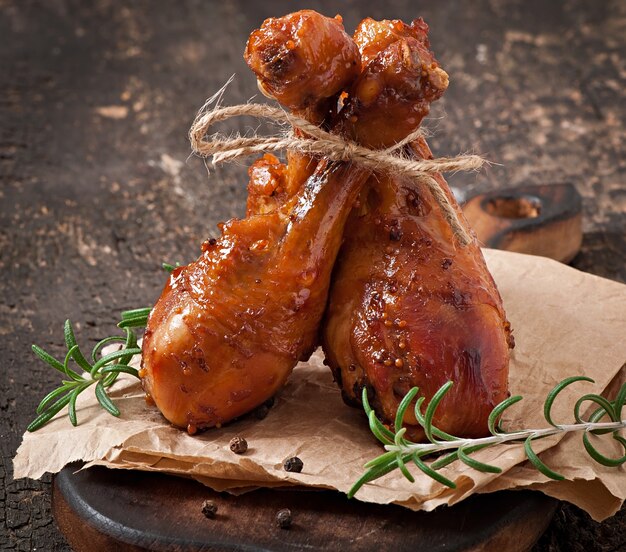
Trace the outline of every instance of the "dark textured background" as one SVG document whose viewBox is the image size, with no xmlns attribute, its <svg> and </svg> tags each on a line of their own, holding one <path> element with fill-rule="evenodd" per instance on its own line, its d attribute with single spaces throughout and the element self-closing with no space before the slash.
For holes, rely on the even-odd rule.
<svg viewBox="0 0 626 552">
<path fill-rule="evenodd" d="M 198 254 L 200 241 L 215 231 L 217 221 L 244 214 L 246 169 L 238 164 L 214 170 L 209 179 L 201 161 L 189 158 L 188 128 L 200 104 L 233 74 L 237 76 L 225 95 L 226 103 L 244 102 L 256 93 L 255 81 L 241 59 L 247 34 L 266 17 L 295 10 L 294 2 L 194 1 L 175 2 L 41 1 L 0 0 L 0 271 L 0 411 L 0 478 L 0 550 L 65 550 L 67 546 L 51 519 L 49 481 L 12 480 L 11 460 L 39 399 L 56 384 L 56 375 L 34 360 L 28 349 L 33 341 L 58 354 L 62 348 L 62 322 L 69 316 L 80 329 L 79 340 L 87 345 L 112 331 L 120 309 L 148 305 L 156 299 L 165 277 L 158 267 L 162 260 L 188 261 Z M 476 150 L 499 164 L 478 175 L 457 175 L 451 182 L 469 192 L 526 183 L 573 182 L 584 197 L 584 245 L 574 264 L 577 268 L 626 282 L 626 197 L 625 170 L 626 2 L 541 1 L 417 2 L 395 0 L 384 2 L 310 2 L 306 5 L 332 16 L 339 10 L 349 31 L 363 17 L 410 19 L 421 14 L 431 26 L 432 49 L 451 76 L 451 87 L 428 124 L 435 133 L 431 143 L 436 155 Z M 572 506 L 563 506 L 536 550 L 624 550 L 626 546 L 626 510 L 600 525 Z"/>
</svg>

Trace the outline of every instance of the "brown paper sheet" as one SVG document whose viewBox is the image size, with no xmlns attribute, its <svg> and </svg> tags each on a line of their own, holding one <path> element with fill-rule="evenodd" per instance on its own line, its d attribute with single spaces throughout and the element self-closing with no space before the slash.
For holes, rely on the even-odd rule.
<svg viewBox="0 0 626 552">
<path fill-rule="evenodd" d="M 363 463 L 384 452 L 369 432 L 363 411 L 345 406 L 319 351 L 308 362 L 299 364 L 265 420 L 245 419 L 192 437 L 170 426 L 153 407 L 146 406 L 140 386 L 133 377 L 120 378 L 111 395 L 123 414 L 117 419 L 103 411 L 92 396 L 80 397 L 78 407 L 79 427 L 73 428 L 65 414 L 33 434 L 26 434 L 14 460 L 14 476 L 37 478 L 46 472 L 56 472 L 69 462 L 80 460 L 113 468 L 166 472 L 194 478 L 215 489 L 239 493 L 259 487 L 298 485 L 347 491 L 363 472 Z M 511 409 L 505 421 L 511 428 L 544 428 L 547 424 L 542 414 L 543 402 L 550 389 L 566 376 L 587 375 L 595 379 L 596 384 L 580 383 L 566 389 L 553 408 L 554 420 L 572 424 L 573 402 L 585 392 L 602 393 L 618 386 L 625 381 L 626 340 L 626 286 L 573 269 L 548 259 L 485 249 L 486 259 L 503 297 L 516 339 L 510 370 L 510 392 L 526 397 Z M 398 471 L 363 487 L 356 496 L 361 501 L 399 504 L 414 510 L 431 510 L 443 504 L 453 504 L 477 492 L 491 492 L 503 489 L 531 488 L 574 503 L 586 510 L 594 519 L 601 520 L 617 512 L 626 498 L 626 468 L 605 468 L 591 459 L 584 450 L 579 433 L 538 440 L 534 447 L 545 462 L 567 477 L 567 481 L 553 482 L 530 466 L 520 444 L 498 445 L 475 454 L 476 459 L 502 467 L 502 474 L 480 473 L 457 462 L 441 471 L 458 484 L 454 491 L 417 472 L 415 484 L 407 481 Z M 247 454 L 239 456 L 229 451 L 228 442 L 236 433 L 245 437 L 250 445 Z M 282 468 L 283 459 L 297 454 L 305 464 L 302 473 L 287 473 Z M 601 449 L 616 456 L 623 453 L 612 439 L 604 438 Z"/>
</svg>

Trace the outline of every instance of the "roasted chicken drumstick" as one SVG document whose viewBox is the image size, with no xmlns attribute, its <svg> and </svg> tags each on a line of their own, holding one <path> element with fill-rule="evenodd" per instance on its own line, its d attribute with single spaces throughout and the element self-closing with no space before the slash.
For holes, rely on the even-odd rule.
<svg viewBox="0 0 626 552">
<path fill-rule="evenodd" d="M 336 110 L 339 94 L 355 80 L 361 69 L 360 54 L 357 46 L 344 30 L 339 16 L 331 19 L 311 10 L 302 10 L 282 17 L 266 19 L 260 28 L 252 32 L 245 49 L 244 58 L 258 78 L 258 86 L 265 95 L 278 101 L 293 113 L 316 125 L 327 127 Z M 248 188 L 247 215 L 269 212 L 281 206 L 297 192 L 315 168 L 317 161 L 308 156 L 293 150 L 287 150 L 287 164 L 281 163 L 274 155 L 266 154 L 249 168 L 250 182 Z"/>
<path fill-rule="evenodd" d="M 394 416 L 402 386 L 420 384 L 428 395 L 430 388 L 421 381 L 449 376 L 449 357 L 429 359 L 427 353 L 452 347 L 450 355 L 459 367 L 468 366 L 471 381 L 495 379 L 488 398 L 476 387 L 481 405 L 498 398 L 505 367 L 491 368 L 482 355 L 490 339 L 494 345 L 493 359 L 500 360 L 501 336 L 509 337 L 498 295 L 475 243 L 459 253 L 446 224 L 424 186 L 398 177 L 376 174 L 348 163 L 336 163 L 289 151 L 286 166 L 269 154 L 251 165 L 247 218 L 222 224 L 222 237 L 204 242 L 202 257 L 172 275 L 150 317 L 143 345 L 142 384 L 167 419 L 192 433 L 198 429 L 218 425 L 247 412 L 271 397 L 284 383 L 297 361 L 308 357 L 316 345 L 320 321 L 326 305 L 332 270 L 352 206 L 354 210 L 324 327 L 324 345 L 328 359 L 347 399 L 357 399 L 363 385 L 371 390 L 378 413 L 385 421 Z M 277 19 L 270 19 L 251 35 L 245 56 L 263 92 L 307 120 L 371 148 L 389 148 L 418 127 L 431 102 L 440 97 L 449 82 L 428 49 L 427 26 L 419 19 L 409 26 L 398 22 L 363 20 L 352 42 L 339 21 L 305 10 Z M 450 342 L 441 310 L 451 296 L 458 310 L 471 304 L 473 317 L 448 315 L 452 323 L 470 328 L 455 342 Z M 437 254 L 423 254 L 432 244 L 446 254 L 443 271 L 450 269 L 450 261 L 466 268 L 438 287 L 427 282 L 436 278 Z M 410 355 L 400 358 L 393 346 L 390 328 L 395 322 L 408 338 L 398 340 L 397 349 Z M 416 157 L 431 155 L 425 142 L 419 140 L 410 147 Z M 429 293 L 416 293 L 411 284 L 422 277 Z M 480 309 L 489 303 L 496 314 L 491 317 Z M 457 377 L 466 393 L 473 384 Z M 389 319 L 393 306 L 404 318 Z M 440 332 L 444 344 L 431 346 Z M 402 242 L 389 249 L 388 240 Z M 473 288 L 482 282 L 483 294 Z M 445 415 L 437 420 L 447 428 Z"/>
<path fill-rule="evenodd" d="M 312 174 L 310 159 L 296 165 L 303 169 L 295 172 L 266 158 L 268 175 L 284 183 L 286 201 L 266 204 L 249 202 L 250 217 L 225 224 L 220 240 L 205 242 L 202 258 L 173 274 L 150 318 L 144 343 L 143 368 L 144 386 L 168 420 L 191 431 L 222 423 L 248 411 L 269 398 L 281 386 L 298 360 L 308 356 L 316 343 L 317 332 L 326 301 L 332 267 L 341 242 L 345 220 L 370 172 L 347 163 L 318 162 Z M 245 56 L 268 94 L 274 94 L 292 109 L 317 122 L 335 118 L 332 108 L 318 106 L 337 104 L 340 88 L 333 97 L 327 86 L 320 86 L 315 102 L 311 96 L 316 79 L 303 86 L 309 75 L 293 78 L 292 67 L 310 67 L 299 58 L 320 53 L 305 44 L 311 34 L 297 35 L 303 18 L 294 15 L 266 22 L 248 46 Z M 398 133 L 396 121 L 367 117 L 389 106 L 389 87 L 383 86 L 369 93 L 366 102 L 341 111 L 355 126 L 362 113 L 363 121 L 358 130 L 367 135 L 384 134 L 390 141 L 381 140 L 377 146 L 390 146 L 420 123 L 416 117 Z M 422 71 L 415 66 L 414 43 L 404 43 L 403 49 L 396 46 L 385 61 L 367 67 L 349 89 L 355 100 L 361 96 L 354 88 L 362 85 L 362 75 L 375 75 L 383 83 Z M 403 78 L 412 84 L 395 95 L 396 101 L 422 115 L 439 92 L 431 93 L 426 80 Z M 354 63 L 345 63 L 346 48 L 358 61 L 358 50 L 346 35 L 348 46 L 342 46 L 336 20 L 320 27 L 328 32 L 330 45 L 342 62 L 333 68 L 355 76 Z M 302 104 L 288 87 L 275 90 L 271 85 L 277 70 L 294 86 L 308 93 Z M 263 39 L 274 45 L 277 35 L 289 47 L 271 55 Z M 340 79 L 333 76 L 334 87 L 347 85 L 351 77 Z M 322 17 L 307 11 L 305 18 Z M 285 31 L 291 38 L 285 42 Z"/>
<path fill-rule="evenodd" d="M 322 333 L 324 352 L 347 403 L 360 404 L 364 386 L 377 415 L 386 423 L 392 423 L 400 400 L 415 385 L 428 400 L 449 379 L 455 383 L 439 407 L 434 422 L 437 427 L 456 436 L 476 437 L 487 433 L 487 418 L 493 407 L 507 397 L 509 350 L 513 342 L 499 295 L 476 240 L 464 247 L 458 243 L 426 185 L 419 180 L 378 173 L 367 184 L 361 209 L 354 211 L 346 227 L 345 240 L 336 265 Z M 411 36 L 428 48 L 427 28 L 421 21 L 408 26 L 396 21 L 364 20 L 354 35 L 364 60 L 383 59 L 393 38 Z M 423 433 L 410 408 L 404 421 L 410 438 L 423 439 Z M 411 144 L 409 153 L 418 158 L 432 158 L 426 140 L 420 139 Z M 466 223 L 443 177 L 434 175 L 456 209 L 459 219 Z"/>
<path fill-rule="evenodd" d="M 167 420 L 193 433 L 196 429 L 220 424 L 251 410 L 275 394 L 283 384 L 298 360 L 308 357 L 316 344 L 318 327 L 325 307 L 331 271 L 341 240 L 344 223 L 364 181 L 363 176 L 344 165 L 320 163 L 297 195 L 282 208 L 271 213 L 230 221 L 222 226 L 222 237 L 204 243 L 202 256 L 192 264 L 175 270 L 150 316 L 143 344 L 143 385 Z"/>
<path fill-rule="evenodd" d="M 221 424 L 251 410 L 273 396 L 283 384 L 297 362 L 308 357 L 316 345 L 318 328 L 326 303 L 331 271 L 342 237 L 344 223 L 367 175 L 366 171 L 353 169 L 346 164 L 311 163 L 296 156 L 296 169 L 287 170 L 286 186 L 293 194 L 278 209 L 223 224 L 221 238 L 205 241 L 199 260 L 174 271 L 150 316 L 144 338 L 141 375 L 144 388 L 168 421 L 193 433 L 198 429 Z M 322 19 L 313 41 L 327 45 L 322 51 L 306 46 L 311 34 L 299 38 L 294 31 L 290 58 L 283 64 L 278 64 L 283 76 L 294 74 L 297 86 L 305 86 L 308 92 L 305 108 L 312 118 L 325 111 L 329 96 L 338 95 L 360 66 L 357 48 L 338 22 L 310 12 L 298 20 Z M 327 80 L 320 80 L 307 71 L 307 62 L 294 55 L 294 51 L 333 68 Z M 299 105 L 290 101 L 289 106 L 295 109 Z"/>
</svg>

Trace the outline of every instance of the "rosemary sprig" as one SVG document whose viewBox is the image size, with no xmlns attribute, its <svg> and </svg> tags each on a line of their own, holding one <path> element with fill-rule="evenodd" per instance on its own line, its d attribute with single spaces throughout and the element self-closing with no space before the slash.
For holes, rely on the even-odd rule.
<svg viewBox="0 0 626 552">
<path fill-rule="evenodd" d="M 626 382 L 622 385 L 613 401 L 596 394 L 585 394 L 574 405 L 575 424 L 558 424 L 553 421 L 551 410 L 556 397 L 568 386 L 579 381 L 595 382 L 589 377 L 575 376 L 563 380 L 552 389 L 544 402 L 544 417 L 551 427 L 540 429 L 525 429 L 508 432 L 501 427 L 500 420 L 506 409 L 523 399 L 519 395 L 508 398 L 494 408 L 487 422 L 491 436 L 477 439 L 467 439 L 454 436 L 442 431 L 433 424 L 434 415 L 439 404 L 453 384 L 448 382 L 434 395 L 422 413 L 425 397 L 416 398 L 419 392 L 417 387 L 412 388 L 400 403 L 396 416 L 393 431 L 381 423 L 369 403 L 365 387 L 362 396 L 363 406 L 368 418 L 371 432 L 384 446 L 386 452 L 365 464 L 365 473 L 357 480 L 348 493 L 348 497 L 353 497 L 362 486 L 397 469 L 412 483 L 415 479 L 406 466 L 411 461 L 418 469 L 433 479 L 451 488 L 456 488 L 455 483 L 442 475 L 438 470 L 456 461 L 460 461 L 472 468 L 483 472 L 498 473 L 502 471 L 499 467 L 477 461 L 470 454 L 487 447 L 506 442 L 523 442 L 527 458 L 543 475 L 555 480 L 564 480 L 563 476 L 549 467 L 537 456 L 532 447 L 533 441 L 552 435 L 576 432 L 584 432 L 582 437 L 584 448 L 591 457 L 602 465 L 616 467 L 626 463 L 626 454 L 618 458 L 610 458 L 602 454 L 592 445 L 589 434 L 599 435 L 611 433 L 613 438 L 620 443 L 626 452 L 626 440 L 618 432 L 626 427 L 626 421 L 621 414 L 626 402 Z M 415 401 L 414 410 L 417 421 L 423 427 L 428 443 L 416 443 L 404 438 L 406 429 L 401 426 L 409 406 Z M 598 406 L 585 421 L 581 414 L 582 405 L 591 402 Z M 445 455 L 428 464 L 422 459 L 426 456 L 447 451 Z M 609 418 L 608 422 L 599 422 L 604 418 Z"/>
<path fill-rule="evenodd" d="M 88 361 L 77 344 L 71 322 L 67 319 L 64 326 L 64 333 L 67 352 L 62 363 L 38 346 L 32 345 L 33 352 L 43 361 L 66 376 L 61 385 L 46 396 L 36 409 L 38 415 L 26 428 L 32 433 L 46 424 L 67 405 L 71 424 L 77 426 L 76 403 L 78 395 L 95 384 L 95 396 L 102 407 L 112 415 L 119 416 L 120 412 L 108 395 L 106 390 L 115 382 L 120 373 L 126 373 L 139 378 L 138 370 L 128 365 L 133 357 L 141 352 L 132 328 L 145 327 L 151 311 L 150 307 L 122 311 L 121 319 L 117 326 L 124 331 L 124 335 L 107 337 L 98 342 L 93 348 Z M 99 358 L 102 348 L 106 345 L 115 342 L 123 343 L 120 350 Z M 170 274 L 182 264 L 176 261 L 175 265 L 162 262 L 162 268 Z M 80 370 L 78 372 L 69 367 L 70 360 L 74 362 Z"/>
<path fill-rule="evenodd" d="M 120 373 L 126 373 L 139 378 L 138 370 L 128 365 L 133 357 L 142 353 L 132 328 L 145 326 L 151 309 L 141 308 L 122 312 L 118 327 L 124 331 L 124 335 L 111 336 L 101 340 L 94 346 L 88 359 L 82 352 L 76 340 L 71 321 L 67 319 L 64 326 L 64 335 L 67 352 L 62 362 L 56 359 L 39 346 L 32 345 L 33 352 L 42 360 L 64 376 L 61 386 L 50 392 L 41 402 L 36 410 L 37 416 L 26 428 L 32 433 L 46 424 L 67 405 L 69 419 L 75 427 L 77 423 L 76 402 L 78 395 L 95 384 L 95 396 L 102 407 L 112 415 L 119 416 L 120 412 L 107 393 L 107 389 L 114 384 Z M 121 349 L 100 357 L 102 348 L 106 345 L 115 342 L 121 343 Z M 74 368 L 70 367 L 70 361 L 74 364 Z"/>
</svg>

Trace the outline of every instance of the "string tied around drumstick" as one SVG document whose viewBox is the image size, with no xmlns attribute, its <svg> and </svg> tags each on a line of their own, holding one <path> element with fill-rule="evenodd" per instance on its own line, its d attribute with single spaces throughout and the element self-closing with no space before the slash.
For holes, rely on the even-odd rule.
<svg viewBox="0 0 626 552">
<path fill-rule="evenodd" d="M 305 154 L 322 155 L 336 161 L 357 163 L 374 171 L 400 174 L 418 179 L 426 185 L 441 209 L 455 236 L 463 246 L 469 244 L 473 238 L 444 191 L 433 175 L 437 173 L 479 170 L 487 161 L 478 155 L 460 155 L 452 158 L 412 159 L 401 154 L 402 149 L 408 144 L 422 136 L 422 131 L 418 129 L 390 148 L 379 150 L 369 149 L 323 129 L 295 115 L 287 113 L 283 109 L 264 104 L 251 103 L 232 106 L 208 108 L 210 100 L 198 114 L 190 130 L 189 135 L 193 151 L 200 156 L 212 159 L 213 166 L 242 157 L 272 151 L 291 149 Z M 243 116 L 268 119 L 275 122 L 287 124 L 303 133 L 299 135 L 292 131 L 282 135 L 264 136 L 225 136 L 218 133 L 209 135 L 208 131 L 214 124 L 233 118 Z"/>
</svg>

